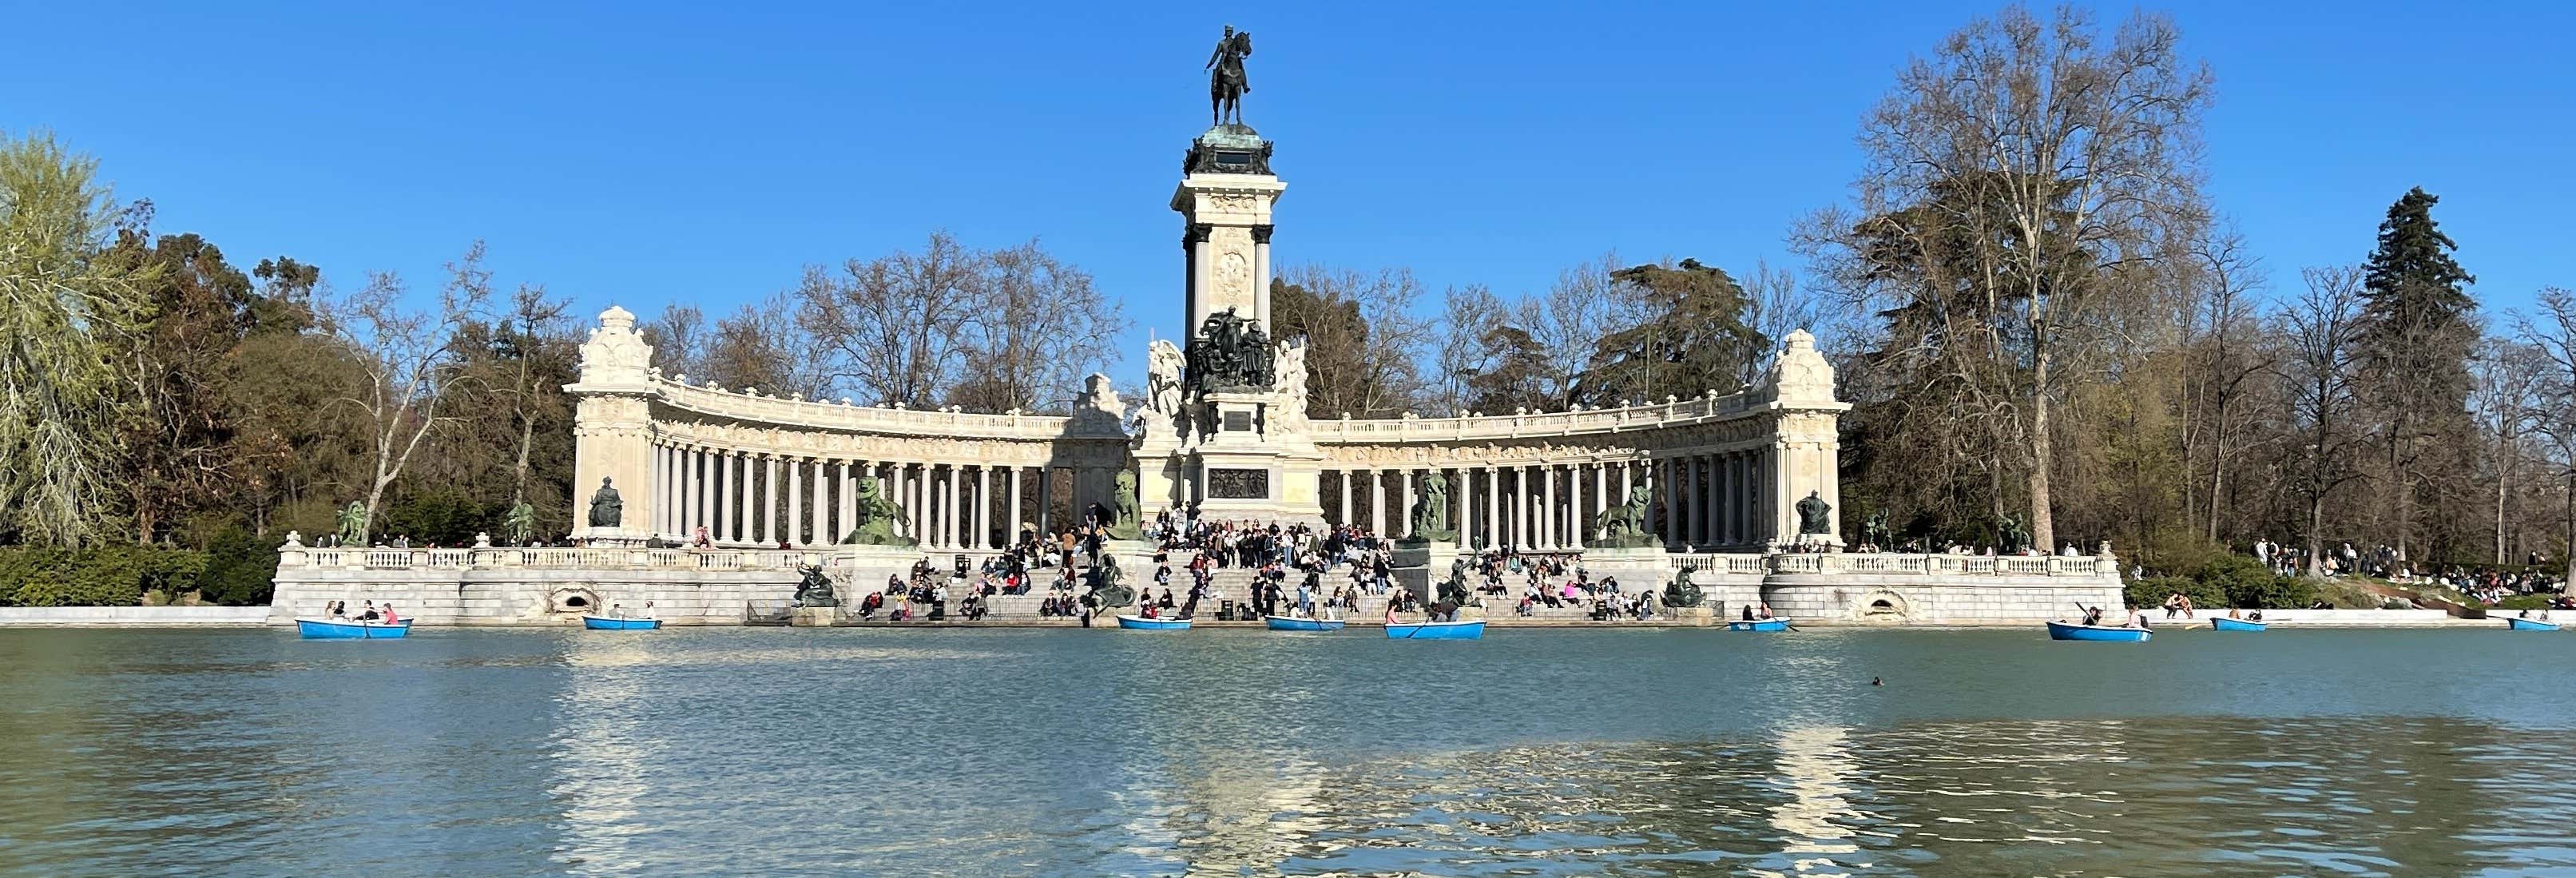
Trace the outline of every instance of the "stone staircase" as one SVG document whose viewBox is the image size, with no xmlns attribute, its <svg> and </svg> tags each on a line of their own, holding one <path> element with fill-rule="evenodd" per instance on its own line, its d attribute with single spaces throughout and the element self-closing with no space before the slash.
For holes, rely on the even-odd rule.
<svg viewBox="0 0 2576 878">
<path fill-rule="evenodd" d="M 1245 567 L 1210 568 L 1210 596 L 1202 600 L 1196 619 L 1212 623 L 1226 600 L 1247 606 L 1259 568 Z M 1485 619 L 1543 622 L 1591 622 L 1589 604 L 1579 601 L 1555 609 L 1539 603 L 1528 617 L 1519 616 L 1514 609 L 1522 589 L 1516 584 L 1508 595 L 1485 595 Z M 1080 625 L 1076 617 L 1041 617 L 1038 610 L 1048 591 L 1043 588 L 1025 595 L 997 595 L 988 599 L 988 621 L 1006 621 L 1016 624 Z M 1383 619 L 1387 601 L 1392 597 L 1392 588 L 1386 595 L 1361 591 L 1358 608 L 1339 611 L 1340 619 L 1371 624 Z M 1168 587 L 1177 603 L 1185 603 L 1192 578 L 1187 568 L 1191 552 L 1171 552 L 1172 577 Z M 1153 565 L 1130 565 L 1128 572 L 1141 600 L 1159 598 L 1166 586 L 1153 583 Z M 1327 592 L 1352 584 L 1350 565 L 1339 565 L 1323 573 L 1320 580 Z M 1054 568 L 1036 570 L 1034 578 L 1044 586 L 1054 583 Z M 951 602 L 950 621 L 956 620 L 955 601 Z M 1289 580 L 1289 593 L 1293 595 L 1296 578 Z"/>
</svg>

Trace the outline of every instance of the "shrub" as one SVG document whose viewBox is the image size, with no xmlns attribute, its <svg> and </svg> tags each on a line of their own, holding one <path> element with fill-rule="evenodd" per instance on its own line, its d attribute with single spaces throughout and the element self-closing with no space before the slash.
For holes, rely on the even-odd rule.
<svg viewBox="0 0 2576 878">
<path fill-rule="evenodd" d="M 2152 577 L 2131 581 L 2126 587 L 2126 598 L 2133 607 L 2146 608 L 2161 606 L 2169 594 L 2180 592 L 2189 597 L 2196 607 L 2221 607 L 2225 601 L 2224 593 L 2194 579 L 2179 577 Z"/>
<path fill-rule="evenodd" d="M 138 604 L 145 590 L 154 588 L 173 596 L 196 589 L 205 565 L 204 553 L 153 546 L 124 546 L 78 549 L 21 546 L 0 548 L 0 606 L 129 606 Z"/>
<path fill-rule="evenodd" d="M 204 571 L 199 580 L 201 598 L 210 603 L 229 606 L 247 606 L 267 603 L 271 598 L 278 559 L 277 552 L 241 527 L 229 527 L 218 533 L 209 542 L 205 552 Z"/>
</svg>

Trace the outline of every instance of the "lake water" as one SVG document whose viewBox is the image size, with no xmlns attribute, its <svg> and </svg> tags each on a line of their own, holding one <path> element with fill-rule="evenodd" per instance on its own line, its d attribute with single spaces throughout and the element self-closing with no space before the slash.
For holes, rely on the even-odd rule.
<svg viewBox="0 0 2576 878">
<path fill-rule="evenodd" d="M 2147 645 L 2051 643 L 2035 631 L 1812 631 L 1778 636 L 1678 630 L 1495 629 L 1484 642 L 1389 642 L 1372 630 L 1324 636 L 1215 631 L 687 629 L 648 633 L 421 629 L 407 642 L 301 642 L 289 631 L 5 631 L 0 642 L 0 873 L 52 875 L 885 874 L 889 875 L 2576 874 L 2576 704 L 2565 678 L 2576 637 L 2494 630 L 2166 632 Z"/>
</svg>

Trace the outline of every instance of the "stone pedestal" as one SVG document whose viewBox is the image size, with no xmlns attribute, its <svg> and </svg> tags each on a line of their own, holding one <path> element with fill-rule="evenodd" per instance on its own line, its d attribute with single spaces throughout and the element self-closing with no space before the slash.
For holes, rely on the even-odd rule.
<svg viewBox="0 0 2576 878">
<path fill-rule="evenodd" d="M 797 607 L 791 609 L 790 624 L 794 627 L 830 627 L 835 623 L 838 612 L 837 607 Z"/>
<path fill-rule="evenodd" d="M 1587 548 L 1582 555 L 1582 565 L 1596 584 L 1606 578 L 1615 577 L 1625 591 L 1653 590 L 1659 592 L 1670 582 L 1674 571 L 1664 549 L 1659 546 L 1640 548 Z M 1701 580 L 1703 589 L 1708 588 L 1704 576 Z"/>
<path fill-rule="evenodd" d="M 1437 597 L 1437 583 L 1446 580 L 1452 563 L 1462 554 L 1456 542 L 1415 541 L 1399 541 L 1390 555 L 1390 575 L 1397 586 L 1410 590 L 1427 603 Z M 1477 583 L 1471 581 L 1468 586 L 1472 590 Z"/>
<path fill-rule="evenodd" d="M 917 547 L 871 545 L 839 545 L 826 550 L 822 561 L 839 597 L 844 603 L 854 605 L 869 593 L 884 591 L 889 576 L 907 576 L 915 563 L 928 559 L 942 576 L 953 567 L 951 553 L 935 555 Z"/>
<path fill-rule="evenodd" d="M 645 546 L 652 537 L 651 533 L 642 529 L 599 527 L 582 527 L 574 530 L 570 537 L 585 546 L 608 548 Z"/>
<path fill-rule="evenodd" d="M 1665 607 L 1661 612 L 1671 615 L 1677 624 L 1692 626 L 1710 626 L 1715 624 L 1715 616 L 1713 608 L 1704 602 L 1702 606 L 1692 607 Z"/>
</svg>

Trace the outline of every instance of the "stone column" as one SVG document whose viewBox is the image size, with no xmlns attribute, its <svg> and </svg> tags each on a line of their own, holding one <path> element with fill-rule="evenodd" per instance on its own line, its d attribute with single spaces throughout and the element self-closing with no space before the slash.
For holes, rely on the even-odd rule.
<svg viewBox="0 0 2576 878">
<path fill-rule="evenodd" d="M 1486 490 L 1485 503 L 1487 510 L 1486 526 L 1488 547 L 1501 547 L 1503 538 L 1504 501 L 1501 492 L 1500 478 L 1501 466 L 1486 466 L 1485 471 Z"/>
<path fill-rule="evenodd" d="M 1036 516 L 1037 528 L 1041 536 L 1048 535 L 1051 529 L 1053 467 L 1049 465 L 1041 465 L 1036 469 L 1037 481 L 1037 499 L 1038 507 Z"/>
<path fill-rule="evenodd" d="M 1252 226 L 1251 232 L 1254 243 L 1254 275 L 1257 309 L 1256 316 L 1265 331 L 1274 331 L 1271 322 L 1271 302 L 1268 294 L 1272 275 L 1271 252 L 1271 239 L 1274 227 L 1266 224 Z"/>
<path fill-rule="evenodd" d="M 1417 471 L 1412 469 L 1398 470 L 1399 501 L 1397 511 L 1397 523 L 1391 536 L 1408 537 L 1412 536 L 1412 511 L 1417 501 L 1415 496 Z"/>
<path fill-rule="evenodd" d="M 1540 495 L 1538 502 L 1538 547 L 1543 548 L 1556 548 L 1556 467 L 1551 463 L 1538 463 L 1538 491 Z"/>
<path fill-rule="evenodd" d="M 819 457 L 812 460 L 812 522 L 809 528 L 810 535 L 807 542 L 814 545 L 825 545 L 831 542 L 829 513 L 832 507 L 829 489 L 830 485 L 830 461 Z"/>
<path fill-rule="evenodd" d="M 730 472 L 731 452 L 718 450 L 710 459 L 710 471 L 713 488 L 712 501 L 709 515 L 711 540 L 719 541 L 728 540 L 728 528 L 732 520 Z"/>
<path fill-rule="evenodd" d="M 839 515 L 830 541 L 837 544 L 840 538 L 856 527 L 857 515 L 857 492 L 858 480 L 863 477 L 865 466 L 861 461 L 845 460 L 839 464 Z"/>
<path fill-rule="evenodd" d="M 1515 548 L 1526 549 L 1531 547 L 1529 524 L 1530 520 L 1530 489 L 1527 465 L 1516 465 L 1510 469 L 1513 476 L 1506 538 Z"/>
<path fill-rule="evenodd" d="M 1339 515 L 1335 523 L 1341 526 L 1352 525 L 1353 505 L 1351 497 L 1354 486 L 1354 482 L 1351 471 L 1347 469 L 1336 470 L 1339 497 L 1338 502 Z"/>
<path fill-rule="evenodd" d="M 791 545 L 801 544 L 803 531 L 804 507 L 803 485 L 804 459 L 792 457 L 785 462 L 785 479 L 787 486 L 784 521 L 784 541 Z"/>
<path fill-rule="evenodd" d="M 963 470 L 961 465 L 953 464 L 947 466 L 947 483 L 944 497 L 946 502 L 942 522 L 946 538 L 945 545 L 954 548 L 964 547 L 966 543 L 961 532 L 963 525 L 961 497 L 962 493 Z"/>
<path fill-rule="evenodd" d="M 1664 515 L 1664 540 L 1669 548 L 1681 542 L 1678 527 L 1679 488 L 1675 475 L 1676 467 L 1674 457 L 1660 458 L 1660 493 Z"/>
<path fill-rule="evenodd" d="M 975 532 L 972 536 L 972 545 L 977 548 L 990 548 L 991 544 L 992 466 L 987 465 L 978 467 L 978 481 L 974 508 Z"/>
<path fill-rule="evenodd" d="M 1387 534 L 1387 517 L 1385 513 L 1385 469 L 1371 469 L 1367 471 L 1370 490 L 1370 516 L 1371 524 L 1369 531 L 1372 535 L 1383 536 Z"/>
<path fill-rule="evenodd" d="M 1609 504 L 1608 479 L 1611 464 L 1605 461 L 1597 461 L 1592 464 L 1594 475 L 1594 499 L 1589 529 L 1590 539 L 1598 540 L 1606 536 L 1601 523 Z"/>
<path fill-rule="evenodd" d="M 1026 520 L 1023 513 L 1023 494 L 1022 490 L 1023 468 L 1018 466 L 1008 467 L 1008 495 L 1009 513 L 1007 517 L 1007 532 L 1004 538 L 1005 546 L 1014 544 L 1022 532 L 1022 526 Z"/>
</svg>

